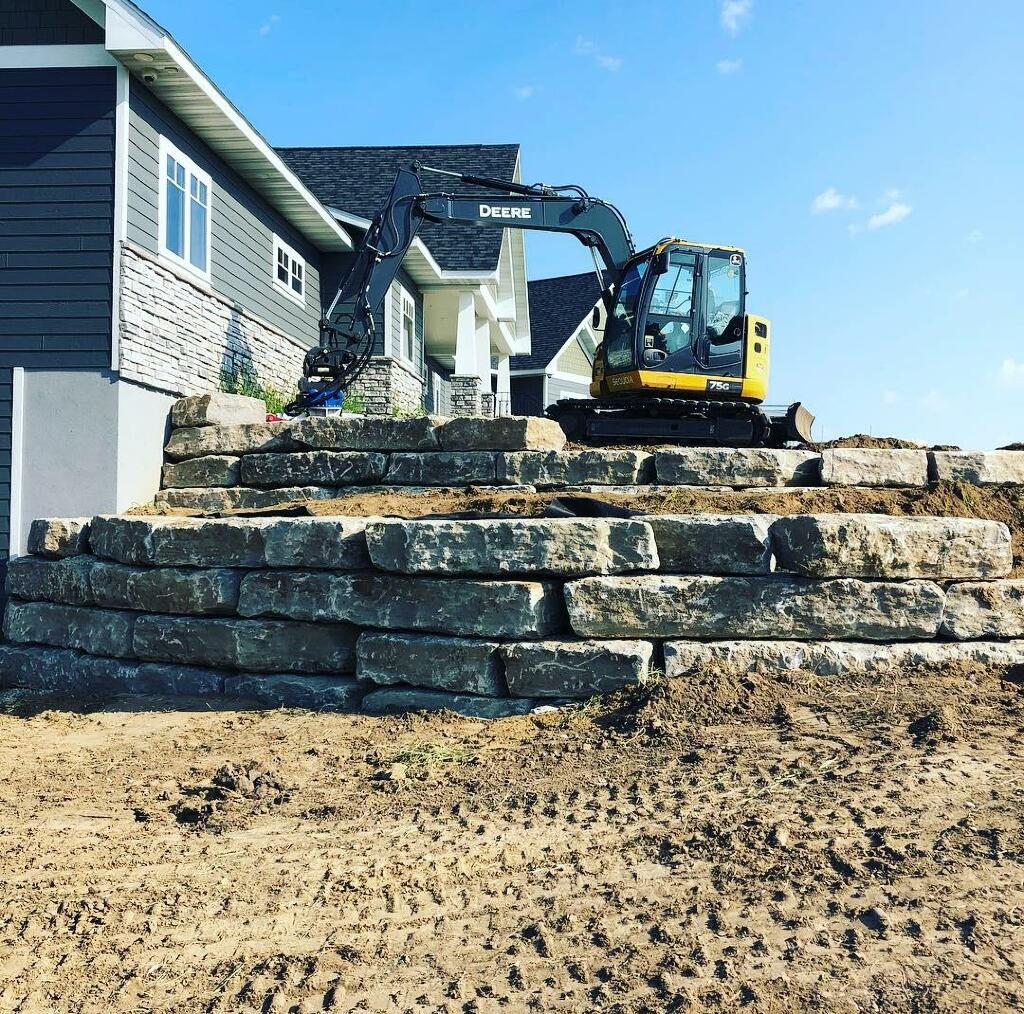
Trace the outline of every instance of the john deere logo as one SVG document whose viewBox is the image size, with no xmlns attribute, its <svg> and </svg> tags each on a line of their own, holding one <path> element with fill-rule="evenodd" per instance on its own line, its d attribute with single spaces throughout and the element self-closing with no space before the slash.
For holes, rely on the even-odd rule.
<svg viewBox="0 0 1024 1014">
<path fill-rule="evenodd" d="M 479 207 L 479 217 L 485 218 L 532 219 L 532 209 L 526 207 L 494 206 L 482 204 Z"/>
</svg>

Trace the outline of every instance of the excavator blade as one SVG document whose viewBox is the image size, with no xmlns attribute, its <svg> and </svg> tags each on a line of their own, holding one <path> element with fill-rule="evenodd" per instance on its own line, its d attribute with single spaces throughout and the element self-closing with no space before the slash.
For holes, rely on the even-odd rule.
<svg viewBox="0 0 1024 1014">
<path fill-rule="evenodd" d="M 771 421 L 771 443 L 781 445 L 788 442 L 797 442 L 810 443 L 813 439 L 812 433 L 815 416 L 804 407 L 802 403 L 796 402 L 784 409 L 771 408 L 765 409 Z"/>
</svg>

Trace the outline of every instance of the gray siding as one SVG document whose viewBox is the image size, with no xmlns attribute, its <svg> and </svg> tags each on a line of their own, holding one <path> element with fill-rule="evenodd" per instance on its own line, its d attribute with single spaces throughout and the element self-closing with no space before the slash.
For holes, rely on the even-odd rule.
<svg viewBox="0 0 1024 1014">
<path fill-rule="evenodd" d="M 115 75 L 113 68 L 0 69 L 0 367 L 110 367 L 113 205 Z"/>
<path fill-rule="evenodd" d="M 39 45 L 102 44 L 104 40 L 104 31 L 79 9 L 67 0 L 0 0 L 0 45 Z"/>
<path fill-rule="evenodd" d="M 316 341 L 320 316 L 320 253 L 297 234 L 249 187 L 148 91 L 133 81 L 129 101 L 128 198 L 128 239 L 151 253 L 159 253 L 158 207 L 162 175 L 159 164 L 159 136 L 163 135 L 211 176 L 213 187 L 211 206 L 211 283 L 214 290 L 282 331 L 311 343 Z M 306 305 L 300 306 L 274 287 L 272 270 L 274 232 L 306 259 Z"/>
<path fill-rule="evenodd" d="M 428 356 L 425 359 L 426 376 L 425 377 L 423 407 L 426 412 L 431 413 L 435 412 L 441 415 L 451 415 L 451 379 L 452 372 Z"/>
</svg>

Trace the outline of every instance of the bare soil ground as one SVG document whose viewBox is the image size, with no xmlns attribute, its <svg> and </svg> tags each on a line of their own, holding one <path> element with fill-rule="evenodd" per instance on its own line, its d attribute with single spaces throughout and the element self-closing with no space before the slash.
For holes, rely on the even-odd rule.
<svg viewBox="0 0 1024 1014">
<path fill-rule="evenodd" d="M 114 700 L 83 708 L 17 691 L 0 697 L 0 1010 L 25 1012 L 513 1012 L 818 1011 L 1003 1012 L 1024 1006 L 1024 674 L 972 670 L 903 672 L 863 681 L 795 675 L 786 682 L 709 671 L 563 711 L 490 724 L 439 715 L 380 720 L 357 716 L 248 710 L 153 699 Z"/>
</svg>

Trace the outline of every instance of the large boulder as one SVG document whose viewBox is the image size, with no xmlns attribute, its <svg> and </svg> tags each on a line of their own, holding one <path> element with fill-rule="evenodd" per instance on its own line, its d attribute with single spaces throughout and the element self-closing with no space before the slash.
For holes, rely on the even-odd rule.
<svg viewBox="0 0 1024 1014">
<path fill-rule="evenodd" d="M 479 574 L 525 574 L 530 573 L 571 575 L 613 573 L 658 569 L 658 556 L 650 526 L 630 519 L 569 519 L 404 520 L 384 519 L 371 522 L 365 532 L 371 561 L 378 569 L 408 573 Z"/>
<path fill-rule="evenodd" d="M 154 498 L 155 507 L 162 509 L 183 509 L 213 513 L 238 510 L 259 510 L 312 500 L 333 499 L 347 491 L 333 487 L 305 486 L 273 489 L 257 489 L 244 487 L 226 488 L 172 488 L 159 491 Z"/>
<path fill-rule="evenodd" d="M 122 563 L 163 566 L 216 567 L 261 567 L 265 565 L 265 558 L 263 534 L 265 527 L 273 523 L 271 519 L 202 519 L 150 516 L 144 517 L 100 516 L 93 519 L 91 541 L 94 554 Z"/>
<path fill-rule="evenodd" d="M 579 641 L 546 641 L 506 644 L 500 649 L 506 665 L 506 675 L 509 691 L 513 696 L 526 697 L 583 698 L 619 689 L 650 674 L 653 646 L 650 642 L 633 640 Z"/>
<path fill-rule="evenodd" d="M 453 452 L 417 453 L 396 453 L 391 455 L 386 477 L 388 483 L 406 485 L 435 486 L 461 486 L 475 484 L 494 484 L 496 480 L 496 455 L 491 452 L 469 451 Z"/>
<path fill-rule="evenodd" d="M 32 601 L 48 601 L 73 605 L 86 605 L 92 602 L 90 582 L 91 571 L 98 562 L 91 556 L 83 555 L 57 559 L 49 559 L 31 556 L 20 557 L 10 562 L 7 572 L 7 591 L 12 597 Z"/>
<path fill-rule="evenodd" d="M 387 687 L 371 691 L 363 698 L 362 712 L 373 715 L 401 714 L 406 712 L 447 710 L 467 717 L 483 719 L 496 719 L 528 714 L 535 705 L 535 701 L 522 699 L 478 697 L 472 695 L 451 693 L 437 690 L 399 687 Z"/>
<path fill-rule="evenodd" d="M 450 691 L 503 697 L 508 695 L 499 663 L 498 643 L 493 641 L 414 634 L 403 634 L 365 631 L 360 636 L 357 646 L 359 677 L 383 685 L 404 684 Z"/>
<path fill-rule="evenodd" d="M 288 518 L 273 521 L 263 530 L 264 552 L 267 565 L 271 567 L 318 568 L 349 570 L 363 569 L 371 565 L 366 543 L 365 530 L 369 518 L 319 516 Z"/>
<path fill-rule="evenodd" d="M 48 518 L 32 520 L 28 541 L 28 553 L 51 558 L 69 557 L 89 552 L 88 538 L 90 518 Z"/>
<path fill-rule="evenodd" d="M 73 649 L 97 655 L 131 658 L 133 629 L 136 617 L 135 613 L 43 602 L 23 602 L 12 600 L 7 604 L 4 622 L 4 633 L 8 641 Z"/>
<path fill-rule="evenodd" d="M 699 514 L 695 515 L 651 515 L 642 517 L 653 529 L 662 572 L 706 574 L 769 574 L 773 568 L 769 534 L 774 515 L 725 515 Z"/>
<path fill-rule="evenodd" d="M 140 614 L 134 630 L 134 652 L 141 659 L 176 662 L 203 666 L 264 672 L 299 673 L 350 673 L 355 671 L 355 647 L 358 631 L 349 624 L 313 624 L 278 621 L 234 619 L 218 619 Z"/>
<path fill-rule="evenodd" d="M 224 455 L 237 456 L 248 453 L 285 451 L 294 447 L 288 436 L 294 423 L 286 422 L 262 422 L 235 426 L 197 427 L 174 429 L 165 448 L 165 455 L 174 462 L 199 457 Z"/>
<path fill-rule="evenodd" d="M 368 685 L 352 677 L 340 676 L 305 676 L 286 674 L 246 674 L 242 675 L 228 675 L 224 680 L 224 693 L 226 697 L 252 699 L 268 707 L 300 708 L 321 711 L 358 711 Z"/>
<path fill-rule="evenodd" d="M 315 621 L 342 621 L 379 629 L 419 631 L 475 637 L 539 638 L 564 628 L 564 606 L 558 584 L 544 582 L 422 578 L 370 573 L 352 574 L 323 571 L 253 571 L 243 579 L 238 610 L 242 616 L 272 616 Z"/>
<path fill-rule="evenodd" d="M 909 517 L 863 514 L 821 514 L 784 517 L 773 523 L 771 535 L 779 569 L 816 577 L 853 577 L 958 579 L 1004 577 L 1011 572 L 1013 565 L 1011 538 L 1007 525 L 993 521 L 957 518 Z"/>
<path fill-rule="evenodd" d="M 970 483 L 976 485 L 1024 485 L 1024 452 L 1019 451 L 941 452 L 931 452 L 931 478 L 937 481 Z"/>
<path fill-rule="evenodd" d="M 684 678 L 694 671 L 707 668 L 771 674 L 801 670 L 821 676 L 838 676 L 971 663 L 996 667 L 1024 665 L 1024 641 L 1002 642 L 925 642 L 890 644 L 825 641 L 804 642 L 800 641 L 668 641 L 664 646 L 666 677 Z"/>
<path fill-rule="evenodd" d="M 821 480 L 824 485 L 850 487 L 918 487 L 928 485 L 928 456 L 925 450 L 905 449 L 838 448 L 824 450 L 821 455 Z"/>
<path fill-rule="evenodd" d="M 594 449 L 581 451 L 536 451 L 506 452 L 498 457 L 498 479 L 508 483 L 520 483 L 554 487 L 574 485 L 618 486 L 642 483 L 653 477 L 654 455 L 634 450 Z"/>
<path fill-rule="evenodd" d="M 171 420 L 173 427 L 195 427 L 232 425 L 265 422 L 267 411 L 265 403 L 260 399 L 220 392 L 191 396 L 180 399 L 172 405 Z"/>
<path fill-rule="evenodd" d="M 820 581 L 794 577 L 728 577 L 644 575 L 625 577 L 590 577 L 566 584 L 565 593 L 571 626 L 581 637 L 622 637 L 734 639 L 850 639 L 891 641 L 935 638 L 942 619 L 944 596 L 942 589 L 932 582 L 874 583 L 848 579 Z"/>
<path fill-rule="evenodd" d="M 236 610 L 242 573 L 237 570 L 220 568 L 202 569 L 187 567 L 135 567 L 96 559 L 89 575 L 91 595 L 94 604 L 105 607 L 177 614 L 216 615 L 232 615 Z"/>
<path fill-rule="evenodd" d="M 162 487 L 230 487 L 238 484 L 240 480 L 240 459 L 234 456 L 218 455 L 209 455 L 178 462 L 164 464 L 162 471 Z"/>
<path fill-rule="evenodd" d="M 247 454 L 241 460 L 241 481 L 247 485 L 260 486 L 293 486 L 299 484 L 333 486 L 356 485 L 381 482 L 387 467 L 387 456 L 381 453 L 357 451 L 307 451 L 283 454 Z"/>
<path fill-rule="evenodd" d="M 560 450 L 565 446 L 566 438 L 559 424 L 547 418 L 531 416 L 494 417 L 462 417 L 448 420 L 439 427 L 438 434 L 442 449 L 446 451 L 515 451 L 528 450 L 535 451 Z"/>
<path fill-rule="evenodd" d="M 293 423 L 289 434 L 291 441 L 300 449 L 350 451 L 431 451 L 439 448 L 434 419 L 426 416 L 402 419 L 375 417 L 305 417 Z"/>
<path fill-rule="evenodd" d="M 955 584 L 948 588 L 943 626 L 943 633 L 960 640 L 969 640 L 985 638 L 1024 638 L 1024 579 L 1009 580 Z"/>
<path fill-rule="evenodd" d="M 789 449 L 757 448 L 687 447 L 655 452 L 657 482 L 697 486 L 772 487 L 817 485 L 819 481 L 819 456 L 812 452 Z"/>
</svg>

